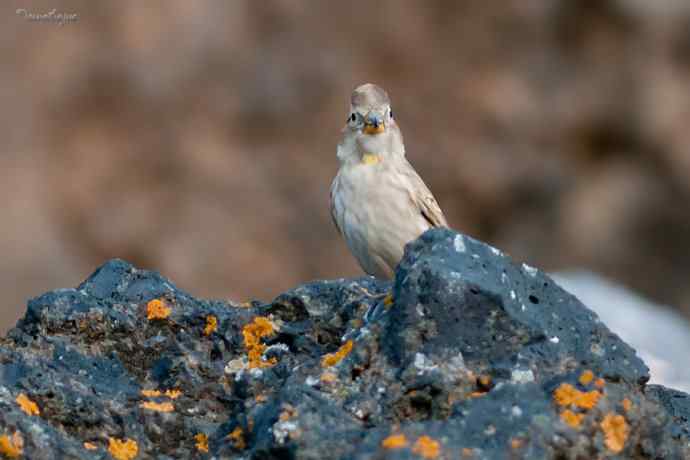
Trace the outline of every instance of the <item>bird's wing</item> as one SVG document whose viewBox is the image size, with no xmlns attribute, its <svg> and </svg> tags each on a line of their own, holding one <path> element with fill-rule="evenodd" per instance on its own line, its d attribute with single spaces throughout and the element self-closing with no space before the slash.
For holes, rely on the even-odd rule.
<svg viewBox="0 0 690 460">
<path fill-rule="evenodd" d="M 439 205 L 431 192 L 423 181 L 406 159 L 403 159 L 404 162 L 400 171 L 407 179 L 411 186 L 409 192 L 412 203 L 432 227 L 448 227 L 446 219 Z"/>
<path fill-rule="evenodd" d="M 338 223 L 335 206 L 335 194 L 337 193 L 338 183 L 338 176 L 334 179 L 330 189 L 330 214 L 334 225 L 340 234 L 342 235 L 342 231 Z"/>
</svg>

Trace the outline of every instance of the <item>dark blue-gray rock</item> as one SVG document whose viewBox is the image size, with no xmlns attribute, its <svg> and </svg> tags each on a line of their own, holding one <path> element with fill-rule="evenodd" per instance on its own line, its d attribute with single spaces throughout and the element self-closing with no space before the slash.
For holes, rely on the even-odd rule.
<svg viewBox="0 0 690 460">
<path fill-rule="evenodd" d="M 393 283 L 366 278 L 311 282 L 287 292 L 268 304 L 198 300 L 156 273 L 135 268 L 120 259 L 106 263 L 78 288 L 53 291 L 30 301 L 26 314 L 0 343 L 0 437 L 0 453 L 9 445 L 22 450 L 24 458 L 112 458 L 111 444 L 130 440 L 140 458 L 366 459 L 390 458 L 487 459 L 520 458 L 690 458 L 690 405 L 687 394 L 647 384 L 648 370 L 635 352 L 602 324 L 597 316 L 540 271 L 514 261 L 496 249 L 450 230 L 432 230 L 408 246 Z M 35 414 L 18 403 L 24 397 L 36 404 L 41 413 Z M 163 309 L 149 310 L 149 302 L 158 299 Z"/>
</svg>

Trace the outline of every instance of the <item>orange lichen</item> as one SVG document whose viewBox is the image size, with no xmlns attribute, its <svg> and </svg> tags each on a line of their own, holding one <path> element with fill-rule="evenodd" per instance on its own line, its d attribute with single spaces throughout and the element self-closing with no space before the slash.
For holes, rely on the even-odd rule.
<svg viewBox="0 0 690 460">
<path fill-rule="evenodd" d="M 235 448 L 242 450 L 246 447 L 246 445 L 242 428 L 238 425 L 228 436 L 233 442 Z"/>
<path fill-rule="evenodd" d="M 471 392 L 469 396 L 472 398 L 475 398 L 484 396 L 488 393 L 487 392 L 479 391 L 473 391 L 475 392 Z"/>
<path fill-rule="evenodd" d="M 623 449 L 629 434 L 629 427 L 624 417 L 620 415 L 609 413 L 604 418 L 600 425 L 605 435 L 605 443 L 608 449 L 615 453 L 620 453 Z"/>
<path fill-rule="evenodd" d="M 2 454 L 8 458 L 17 458 L 21 456 L 23 452 L 23 448 L 24 442 L 21 433 L 17 431 L 10 436 L 4 434 L 0 436 L 0 454 Z"/>
<path fill-rule="evenodd" d="M 415 443 L 412 449 L 413 452 L 420 455 L 426 459 L 433 459 L 437 458 L 440 452 L 440 443 L 432 438 L 428 436 L 424 435 L 419 438 Z"/>
<path fill-rule="evenodd" d="M 254 318 L 253 322 L 246 325 L 243 329 L 244 345 L 248 354 L 248 362 L 249 368 L 260 368 L 274 366 L 277 362 L 276 358 L 272 358 L 268 360 L 263 359 L 263 354 L 267 348 L 265 344 L 261 343 L 261 338 L 269 336 L 275 332 L 275 328 L 273 324 L 268 318 L 259 316 Z"/>
<path fill-rule="evenodd" d="M 587 409 L 591 409 L 596 406 L 602 394 L 595 390 L 587 392 L 583 392 L 576 389 L 575 387 L 568 383 L 563 383 L 554 391 L 554 399 L 558 405 L 563 406 L 574 405 L 580 408 Z"/>
<path fill-rule="evenodd" d="M 523 446 L 524 442 L 522 439 L 518 438 L 512 438 L 510 441 L 511 449 L 515 450 L 519 449 Z"/>
<path fill-rule="evenodd" d="M 181 390 L 175 390 L 169 389 L 164 392 L 164 395 L 173 400 L 178 398 L 182 394 Z"/>
<path fill-rule="evenodd" d="M 624 398 L 622 401 L 622 405 L 625 411 L 627 412 L 631 410 L 633 405 L 629 398 Z"/>
<path fill-rule="evenodd" d="M 605 380 L 601 378 L 599 378 L 595 381 L 594 385 L 598 388 L 600 389 L 604 387 L 605 385 Z"/>
<path fill-rule="evenodd" d="M 583 417 L 584 419 L 584 414 L 580 413 L 576 413 L 566 408 L 560 415 L 561 420 L 573 428 L 578 428 L 581 424 Z"/>
<path fill-rule="evenodd" d="M 170 402 L 165 402 L 159 403 L 151 401 L 145 401 L 140 404 L 140 407 L 149 410 L 160 412 L 170 412 L 174 411 L 174 405 Z"/>
<path fill-rule="evenodd" d="M 95 450 L 98 448 L 97 445 L 90 442 L 84 442 L 83 445 L 84 448 L 88 450 Z"/>
<path fill-rule="evenodd" d="M 468 458 L 473 456 L 474 454 L 474 449 L 470 448 L 463 448 L 461 452 L 463 458 Z"/>
<path fill-rule="evenodd" d="M 389 307 L 393 305 L 394 301 L 393 295 L 389 293 L 385 298 L 384 297 L 383 303 L 385 307 Z"/>
<path fill-rule="evenodd" d="M 147 320 L 164 319 L 168 317 L 171 312 L 171 308 L 167 306 L 166 302 L 161 299 L 155 299 L 148 302 L 147 307 Z"/>
<path fill-rule="evenodd" d="M 22 411 L 29 415 L 40 415 L 40 411 L 36 403 L 27 397 L 24 393 L 20 393 L 16 398 L 16 402 L 20 407 Z"/>
<path fill-rule="evenodd" d="M 592 382 L 593 378 L 594 380 L 594 375 L 592 371 L 590 370 L 585 370 L 580 376 L 579 378 L 579 382 L 583 385 L 587 385 Z"/>
<path fill-rule="evenodd" d="M 217 330 L 217 325 L 218 321 L 216 317 L 213 315 L 208 315 L 206 318 L 206 325 L 204 329 L 204 335 L 208 336 Z"/>
<path fill-rule="evenodd" d="M 408 440 L 404 434 L 395 434 L 389 436 L 382 441 L 381 446 L 387 449 L 400 449 L 406 447 L 408 444 Z"/>
<path fill-rule="evenodd" d="M 173 390 L 169 389 L 162 392 L 159 390 L 150 390 L 152 389 L 146 390 L 141 390 L 141 395 L 149 398 L 165 396 L 171 399 L 176 399 L 183 393 L 179 390 Z"/>
<path fill-rule="evenodd" d="M 353 345 L 353 340 L 349 340 L 339 348 L 335 353 L 331 353 L 324 356 L 321 363 L 323 367 L 330 367 L 335 365 L 348 355 L 352 351 Z"/>
<path fill-rule="evenodd" d="M 121 440 L 114 438 L 110 437 L 108 450 L 113 457 L 117 460 L 132 460 L 137 456 L 138 452 L 138 446 L 135 440 L 127 439 Z"/>
<path fill-rule="evenodd" d="M 198 433 L 195 437 L 196 443 L 195 447 L 201 452 L 207 453 L 208 451 L 208 437 L 206 434 L 202 433 Z"/>
</svg>

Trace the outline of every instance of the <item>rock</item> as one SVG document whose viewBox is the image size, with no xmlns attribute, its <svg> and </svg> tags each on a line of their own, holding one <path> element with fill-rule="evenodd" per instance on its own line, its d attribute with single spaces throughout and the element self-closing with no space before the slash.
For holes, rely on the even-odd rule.
<svg viewBox="0 0 690 460">
<path fill-rule="evenodd" d="M 537 269 L 513 263 L 509 257 L 494 248 L 450 230 L 432 230 L 408 246 L 393 284 L 366 278 L 311 282 L 286 292 L 267 304 L 201 300 L 181 291 L 157 273 L 137 269 L 121 260 L 108 261 L 78 288 L 53 291 L 30 301 L 26 314 L 0 343 L 1 452 L 10 455 L 20 452 L 27 458 L 185 458 L 200 457 L 269 459 L 384 458 L 594 458 L 615 454 L 645 458 L 682 458 L 690 455 L 688 394 L 647 384 L 649 370 L 632 349 L 606 328 L 593 313 Z"/>
<path fill-rule="evenodd" d="M 687 350 L 690 350 L 690 324 L 686 319 L 671 308 L 651 301 L 625 287 L 598 274 L 580 270 L 572 270 L 551 275 L 556 282 L 575 295 L 598 315 L 605 324 L 622 339 L 632 346 L 649 367 L 651 376 L 649 383 L 659 384 L 687 392 L 690 391 L 690 370 Z"/>
</svg>

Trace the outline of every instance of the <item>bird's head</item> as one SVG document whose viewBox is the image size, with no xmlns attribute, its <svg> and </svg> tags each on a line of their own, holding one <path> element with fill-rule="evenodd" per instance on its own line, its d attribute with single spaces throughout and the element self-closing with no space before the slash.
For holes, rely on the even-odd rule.
<svg viewBox="0 0 690 460">
<path fill-rule="evenodd" d="M 397 125 L 394 120 L 390 99 L 385 90 L 375 84 L 367 83 L 356 88 L 352 93 L 350 109 L 344 131 L 346 138 L 354 139 L 361 150 L 379 154 L 388 152 L 392 149 L 399 150 L 396 146 L 402 144 L 402 139 Z"/>
</svg>

